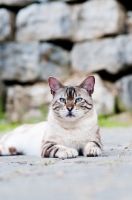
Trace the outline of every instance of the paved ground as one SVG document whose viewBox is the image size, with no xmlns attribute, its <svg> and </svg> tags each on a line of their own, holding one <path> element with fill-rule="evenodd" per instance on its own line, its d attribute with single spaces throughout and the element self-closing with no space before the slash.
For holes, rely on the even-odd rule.
<svg viewBox="0 0 132 200">
<path fill-rule="evenodd" d="M 17 200 L 15 199 L 24 200 L 42 200 L 89 200 L 132 200 L 132 128 L 115 128 L 113 129 L 101 129 L 102 140 L 104 145 L 104 151 L 102 157 L 95 157 L 89 158 L 79 157 L 75 159 L 60 160 L 58 159 L 41 159 L 34 157 L 18 156 L 4 157 L 0 157 L 0 200 Z"/>
</svg>

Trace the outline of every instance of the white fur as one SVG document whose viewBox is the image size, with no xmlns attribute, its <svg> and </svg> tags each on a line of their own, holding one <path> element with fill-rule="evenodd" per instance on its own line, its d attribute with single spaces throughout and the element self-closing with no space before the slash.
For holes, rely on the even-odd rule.
<svg viewBox="0 0 132 200">
<path fill-rule="evenodd" d="M 69 158 L 78 156 L 78 152 L 82 151 L 85 156 L 92 155 L 96 156 L 101 154 L 101 144 L 96 112 L 94 108 L 91 95 L 93 91 L 94 87 L 95 80 L 93 76 L 90 76 L 84 80 L 80 86 L 74 87 L 68 86 L 64 87 L 58 80 L 53 77 L 49 77 L 49 83 L 53 97 L 52 105 L 50 109 L 47 122 L 42 122 L 38 124 L 34 125 L 24 125 L 17 128 L 13 131 L 4 136 L 0 141 L 0 155 L 10 155 L 20 153 L 30 155 L 48 157 Z M 76 101 L 78 97 L 81 97 L 81 101 Z M 72 110 L 68 109 L 72 108 Z"/>
<path fill-rule="evenodd" d="M 43 141 L 52 141 L 70 148 L 75 148 L 76 150 L 80 148 L 84 148 L 84 147 L 88 142 L 92 140 L 99 141 L 97 137 L 96 139 L 96 133 L 98 129 L 97 119 L 97 115 L 95 109 L 93 108 L 82 118 L 78 120 L 69 122 L 71 121 L 70 120 L 66 121 L 62 120 L 57 120 L 54 116 L 52 109 L 51 108 L 49 114 L 48 119 L 46 133 L 45 132 Z"/>
<path fill-rule="evenodd" d="M 96 133 L 98 129 L 97 118 L 96 112 L 95 112 L 94 108 L 89 111 L 83 118 L 75 121 L 63 121 L 57 120 L 51 108 L 49 113 L 48 120 L 47 122 L 42 122 L 38 124 L 34 125 L 24 125 L 17 128 L 15 130 L 8 134 L 3 137 L 0 141 L 0 150 L 3 156 L 4 155 L 8 155 L 9 153 L 8 149 L 9 147 L 13 147 L 17 149 L 17 152 L 21 152 L 24 154 L 28 155 L 41 156 L 41 146 L 43 145 L 42 141 L 43 139 L 43 142 L 47 141 L 51 141 L 61 145 L 64 145 L 65 147 L 74 148 L 73 154 L 76 158 L 77 154 L 76 150 L 74 149 L 78 150 L 80 148 L 84 148 L 84 147 L 88 142 L 93 140 L 95 141 L 99 141 L 97 137 Z M 59 154 L 63 154 L 59 152 L 58 151 L 58 157 L 60 157 Z M 65 154 L 61 156 L 65 158 Z"/>
<path fill-rule="evenodd" d="M 84 156 L 86 156 L 86 157 L 90 155 L 99 156 L 100 156 L 102 152 L 101 153 L 101 149 L 96 146 L 93 142 L 89 142 L 89 144 L 88 142 L 84 149 Z"/>
<path fill-rule="evenodd" d="M 40 158 L 41 154 L 41 146 L 44 133 L 45 133 L 46 127 L 47 122 L 41 122 L 41 123 L 34 125 L 32 125 L 28 127 L 25 127 L 28 125 L 23 125 L 17 128 L 13 131 L 4 136 L 0 141 L 0 150 L 2 155 L 8 155 L 9 153 L 9 148 L 12 147 L 17 149 L 17 153 L 18 152 L 22 153 L 21 152 L 26 155 L 30 155 L 39 156 Z"/>
</svg>

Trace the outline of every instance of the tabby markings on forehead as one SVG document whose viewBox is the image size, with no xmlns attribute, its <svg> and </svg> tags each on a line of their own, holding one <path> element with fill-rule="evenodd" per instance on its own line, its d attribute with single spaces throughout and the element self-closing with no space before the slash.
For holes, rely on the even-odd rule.
<svg viewBox="0 0 132 200">
<path fill-rule="evenodd" d="M 69 86 L 66 88 L 66 93 L 68 101 L 69 100 L 73 100 L 77 95 L 77 93 L 75 87 Z"/>
</svg>

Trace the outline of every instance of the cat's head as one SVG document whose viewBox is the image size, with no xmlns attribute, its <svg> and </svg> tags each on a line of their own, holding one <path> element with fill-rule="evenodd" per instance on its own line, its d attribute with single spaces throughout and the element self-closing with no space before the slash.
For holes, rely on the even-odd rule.
<svg viewBox="0 0 132 200">
<path fill-rule="evenodd" d="M 53 111 L 57 118 L 58 117 L 59 119 L 63 119 L 66 121 L 75 121 L 83 117 L 91 110 L 93 106 L 93 102 L 91 96 L 94 90 L 95 79 L 94 76 L 89 76 L 78 86 L 65 86 L 56 79 L 53 77 L 48 77 L 50 78 L 48 80 L 51 91 L 52 96 L 53 94 L 52 109 Z"/>
</svg>

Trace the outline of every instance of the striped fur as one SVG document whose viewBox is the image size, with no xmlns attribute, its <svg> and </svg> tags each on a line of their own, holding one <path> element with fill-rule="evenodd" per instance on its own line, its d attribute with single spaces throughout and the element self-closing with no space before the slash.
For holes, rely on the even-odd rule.
<svg viewBox="0 0 132 200">
<path fill-rule="evenodd" d="M 78 152 L 74 149 L 70 148 L 67 148 L 64 146 L 56 144 L 57 143 L 50 142 L 46 141 L 48 142 L 45 142 L 42 149 L 41 154 L 42 157 L 51 157 L 64 159 L 66 158 L 70 158 L 74 157 L 74 158 L 78 156 Z"/>
<path fill-rule="evenodd" d="M 77 92 L 75 87 L 69 86 L 67 87 L 66 88 L 66 92 L 65 93 L 67 97 L 68 100 L 73 100 L 76 96 L 77 98 Z"/>
<path fill-rule="evenodd" d="M 32 155 L 44 157 L 51 157 L 64 159 L 67 158 L 74 158 L 82 154 L 85 156 L 97 156 L 101 155 L 102 147 L 98 124 L 96 111 L 95 111 L 92 99 L 92 94 L 94 90 L 94 83 L 95 81 L 93 76 L 91 76 L 86 79 L 78 86 L 64 86 L 56 79 L 52 77 L 49 78 L 49 84 L 53 98 L 49 113 L 47 122 L 42 122 L 38 124 L 34 125 L 24 125 L 17 128 L 13 131 L 4 136 L 0 141 L 0 155 L 15 155 L 19 154 Z"/>
</svg>

